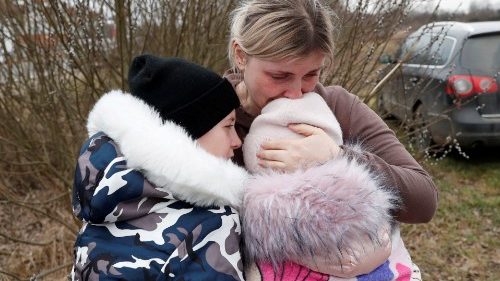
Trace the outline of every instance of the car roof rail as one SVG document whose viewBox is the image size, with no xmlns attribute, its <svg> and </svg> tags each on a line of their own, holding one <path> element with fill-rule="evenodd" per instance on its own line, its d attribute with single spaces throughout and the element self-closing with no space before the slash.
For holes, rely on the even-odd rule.
<svg viewBox="0 0 500 281">
<path fill-rule="evenodd" d="M 429 28 L 439 27 L 450 26 L 450 28 L 452 27 L 456 27 L 464 30 L 469 32 L 473 32 L 475 30 L 474 29 L 470 24 L 466 22 L 454 21 L 440 21 L 436 22 L 432 22 L 422 26 L 422 29 Z"/>
</svg>

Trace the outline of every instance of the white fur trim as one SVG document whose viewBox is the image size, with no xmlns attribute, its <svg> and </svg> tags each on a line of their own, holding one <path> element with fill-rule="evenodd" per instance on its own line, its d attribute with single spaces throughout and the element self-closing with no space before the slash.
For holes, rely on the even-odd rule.
<svg viewBox="0 0 500 281">
<path fill-rule="evenodd" d="M 179 199 L 184 200 L 197 206 L 228 205 L 239 208 L 241 204 L 244 184 L 248 176 L 247 172 L 230 161 L 213 156 L 200 147 L 186 132 L 183 128 L 172 122 L 163 122 L 157 111 L 138 98 L 118 90 L 114 90 L 102 96 L 89 114 L 87 128 L 90 136 L 98 132 L 103 132 L 115 141 L 119 146 L 130 168 L 141 170 L 149 181 L 157 186 L 170 192 Z"/>
</svg>

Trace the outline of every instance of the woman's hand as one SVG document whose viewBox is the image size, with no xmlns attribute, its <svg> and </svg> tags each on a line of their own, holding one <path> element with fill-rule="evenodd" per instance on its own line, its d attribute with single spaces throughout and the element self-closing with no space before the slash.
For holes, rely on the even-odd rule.
<svg viewBox="0 0 500 281">
<path fill-rule="evenodd" d="M 291 140 L 272 140 L 264 142 L 261 146 L 261 150 L 257 154 L 259 161 L 259 165 L 276 170 L 287 172 L 294 171 L 299 168 L 305 168 L 324 163 L 331 159 L 335 158 L 340 152 L 340 148 L 335 141 L 320 128 L 304 124 L 290 124 L 288 127 L 293 131 L 306 137 L 304 138 Z"/>
</svg>

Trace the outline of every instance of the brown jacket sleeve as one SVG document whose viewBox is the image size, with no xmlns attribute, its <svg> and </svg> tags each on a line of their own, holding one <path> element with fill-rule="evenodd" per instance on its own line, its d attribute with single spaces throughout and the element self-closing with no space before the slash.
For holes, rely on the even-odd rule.
<svg viewBox="0 0 500 281">
<path fill-rule="evenodd" d="M 358 142 L 363 150 L 356 150 L 349 146 L 342 146 L 345 152 L 356 155 L 356 158 L 361 159 L 378 174 L 382 175 L 387 185 L 397 189 L 402 199 L 400 208 L 395 213 L 395 218 L 399 221 L 405 223 L 425 223 L 431 220 L 437 208 L 438 194 L 436 187 L 430 176 L 416 161 L 399 141 L 393 132 L 380 117 L 357 97 L 338 86 L 324 87 L 319 84 L 315 90 L 323 96 L 339 121 L 343 134 L 344 143 Z"/>
</svg>

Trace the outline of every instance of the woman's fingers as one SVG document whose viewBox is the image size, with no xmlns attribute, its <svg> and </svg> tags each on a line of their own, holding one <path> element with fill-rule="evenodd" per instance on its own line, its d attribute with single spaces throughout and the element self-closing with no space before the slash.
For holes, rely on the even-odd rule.
<svg viewBox="0 0 500 281">
<path fill-rule="evenodd" d="M 282 139 L 280 140 L 269 140 L 262 143 L 261 146 L 262 149 L 271 150 L 288 150 L 297 143 L 297 139 Z M 288 128 L 297 133 L 306 137 L 314 135 L 318 135 L 325 134 L 323 130 L 317 127 L 306 124 L 288 124 Z"/>
<path fill-rule="evenodd" d="M 290 152 L 287 150 L 273 150 L 265 149 L 267 150 L 262 149 L 257 153 L 257 157 L 262 160 L 276 161 L 281 162 L 285 162 L 290 161 Z"/>
<path fill-rule="evenodd" d="M 325 132 L 324 131 L 317 127 L 306 124 L 289 124 L 288 127 L 290 129 L 293 131 L 306 137 L 313 135 L 321 134 Z"/>
<path fill-rule="evenodd" d="M 289 128 L 295 132 L 304 136 L 304 138 L 292 139 L 270 140 L 262 143 L 261 149 L 256 156 L 263 161 L 261 166 L 286 171 L 292 171 L 300 167 L 309 167 L 323 163 L 337 156 L 340 150 L 340 148 L 330 136 L 321 129 L 307 124 L 290 124 Z"/>
<path fill-rule="evenodd" d="M 264 150 L 286 150 L 288 146 L 289 147 L 291 140 L 270 140 L 263 142 L 261 145 L 261 149 Z"/>
<path fill-rule="evenodd" d="M 276 161 L 266 160 L 259 159 L 258 162 L 259 165 L 265 168 L 269 168 L 273 170 L 284 171 L 286 170 L 286 164 L 283 162 Z"/>
<path fill-rule="evenodd" d="M 271 168 L 275 170 L 287 171 L 291 171 L 295 170 L 298 165 L 300 165 L 300 159 L 296 158 L 297 153 L 293 149 L 294 144 L 292 143 L 297 140 L 288 140 L 284 141 L 276 141 L 270 142 L 267 146 L 263 146 L 261 150 L 256 154 L 259 159 L 259 164 L 263 167 Z M 268 148 L 276 148 L 274 149 L 266 149 Z"/>
</svg>

